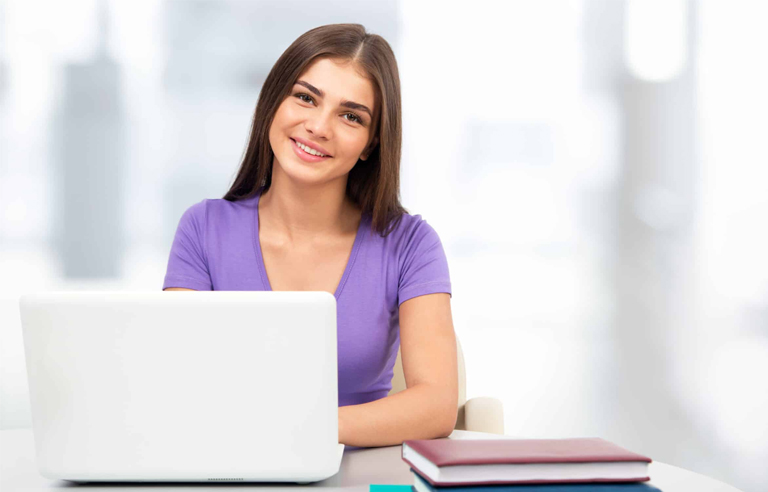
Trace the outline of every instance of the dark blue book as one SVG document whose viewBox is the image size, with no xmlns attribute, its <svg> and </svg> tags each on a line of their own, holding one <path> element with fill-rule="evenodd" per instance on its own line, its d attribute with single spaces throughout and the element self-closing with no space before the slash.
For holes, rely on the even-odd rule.
<svg viewBox="0 0 768 492">
<path fill-rule="evenodd" d="M 466 486 L 455 486 L 437 487 L 433 486 L 419 475 L 415 470 L 410 469 L 414 476 L 414 484 L 412 488 L 414 492 L 661 492 L 660 489 L 645 482 L 602 483 L 573 483 L 551 484 L 524 484 Z"/>
</svg>

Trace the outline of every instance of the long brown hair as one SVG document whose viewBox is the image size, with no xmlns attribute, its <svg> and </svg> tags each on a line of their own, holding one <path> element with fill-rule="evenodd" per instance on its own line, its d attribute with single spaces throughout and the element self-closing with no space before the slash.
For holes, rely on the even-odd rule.
<svg viewBox="0 0 768 492">
<path fill-rule="evenodd" d="M 396 59 L 390 46 L 381 36 L 367 33 L 361 24 L 333 24 L 315 28 L 303 34 L 290 45 L 273 66 L 261 89 L 252 123 L 249 141 L 238 173 L 230 189 L 223 198 L 229 201 L 235 201 L 254 196 L 260 188 L 265 192 L 271 185 L 273 153 L 267 136 L 277 109 L 284 99 L 290 95 L 290 91 L 301 73 L 316 59 L 322 57 L 350 60 L 358 66 L 372 82 L 376 96 L 376 107 L 370 141 L 364 152 L 369 155 L 366 161 L 359 160 L 349 173 L 346 194 L 366 214 L 372 216 L 372 229 L 386 237 L 397 225 L 406 211 L 399 202 L 399 173 L 402 135 L 400 83 Z"/>
</svg>

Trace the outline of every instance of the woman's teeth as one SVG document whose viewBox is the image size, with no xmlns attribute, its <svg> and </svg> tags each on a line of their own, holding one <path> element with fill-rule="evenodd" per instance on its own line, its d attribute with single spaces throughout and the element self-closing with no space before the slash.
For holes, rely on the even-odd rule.
<svg viewBox="0 0 768 492">
<path fill-rule="evenodd" d="M 322 154 L 307 146 L 300 143 L 301 142 L 295 141 L 297 146 L 303 150 L 304 151 L 312 155 L 324 157 L 328 156 L 324 154 Z"/>
</svg>

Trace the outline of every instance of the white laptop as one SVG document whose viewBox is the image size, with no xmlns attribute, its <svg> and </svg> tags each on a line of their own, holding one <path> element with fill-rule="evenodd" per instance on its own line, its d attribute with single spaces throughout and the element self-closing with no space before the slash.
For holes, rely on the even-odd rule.
<svg viewBox="0 0 768 492">
<path fill-rule="evenodd" d="M 47 478 L 73 481 L 274 482 L 314 482 L 338 473 L 344 446 L 338 443 L 338 397 L 336 305 L 334 295 L 324 292 L 157 292 L 54 292 L 23 295 L 20 302 L 37 462 L 41 474 Z"/>
</svg>

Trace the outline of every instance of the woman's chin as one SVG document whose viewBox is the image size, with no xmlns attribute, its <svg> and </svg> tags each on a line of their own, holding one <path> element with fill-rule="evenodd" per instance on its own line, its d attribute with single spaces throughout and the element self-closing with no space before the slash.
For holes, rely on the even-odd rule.
<svg viewBox="0 0 768 492">
<path fill-rule="evenodd" d="M 305 162 L 297 162 L 299 159 L 293 159 L 285 165 L 278 165 L 279 169 L 274 169 L 284 175 L 285 178 L 298 185 L 306 186 L 322 184 L 323 182 L 327 181 L 327 177 L 321 168 Z"/>
</svg>

